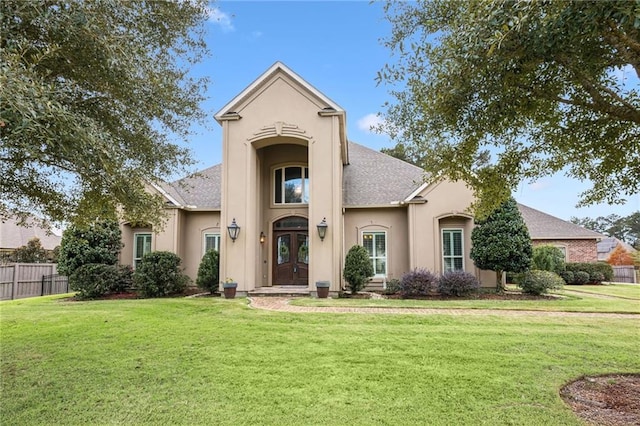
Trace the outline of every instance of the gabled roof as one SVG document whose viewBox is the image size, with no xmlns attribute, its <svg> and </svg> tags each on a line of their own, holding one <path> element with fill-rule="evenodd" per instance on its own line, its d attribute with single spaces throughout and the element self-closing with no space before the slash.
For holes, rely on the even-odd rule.
<svg viewBox="0 0 640 426">
<path fill-rule="evenodd" d="M 343 201 L 344 207 L 355 207 L 388 206 L 395 202 L 402 201 L 424 183 L 424 172 L 421 168 L 358 144 L 349 142 L 350 164 L 343 167 Z"/>
<path fill-rule="evenodd" d="M 170 183 L 164 183 L 161 188 L 182 205 L 178 207 L 184 207 L 188 209 L 220 210 L 221 206 L 221 165 L 219 164 L 200 171 L 192 175 Z"/>
<path fill-rule="evenodd" d="M 545 239 L 552 240 L 585 239 L 592 239 L 599 240 L 605 237 L 601 234 L 590 230 L 540 211 L 518 203 L 518 208 L 528 228 L 530 235 L 533 240 Z"/>
<path fill-rule="evenodd" d="M 18 225 L 18 220 L 14 218 L 0 219 L 0 248 L 5 249 L 13 249 L 21 247 L 27 244 L 30 239 L 37 238 L 39 239 L 43 248 L 47 250 L 52 250 L 61 244 L 61 236 L 50 233 L 39 225 L 37 221 L 33 220 L 27 220 L 28 227 Z"/>
<path fill-rule="evenodd" d="M 344 207 L 358 207 L 389 206 L 404 199 L 423 184 L 423 170 L 403 161 L 355 143 L 349 141 L 350 164 L 343 167 L 343 199 Z M 178 207 L 183 207 L 187 209 L 220 210 L 221 206 L 221 165 L 219 164 L 177 181 L 160 185 L 162 190 L 168 195 L 167 199 L 173 199 L 179 203 Z"/>
<path fill-rule="evenodd" d="M 636 252 L 635 248 L 628 244 L 622 241 L 615 237 L 606 237 L 597 243 L 598 260 L 606 261 L 610 254 L 618 245 L 622 245 L 622 246 L 627 252 L 632 253 Z"/>
<path fill-rule="evenodd" d="M 345 113 L 344 109 L 313 86 L 281 62 L 274 63 L 274 64 L 255 80 L 240 93 L 219 110 L 214 116 L 219 121 L 226 114 L 234 111 L 237 106 L 251 96 L 255 92 L 268 80 L 277 73 L 283 73 L 287 75 L 328 106 L 326 107 L 333 108 L 335 111 Z"/>
</svg>

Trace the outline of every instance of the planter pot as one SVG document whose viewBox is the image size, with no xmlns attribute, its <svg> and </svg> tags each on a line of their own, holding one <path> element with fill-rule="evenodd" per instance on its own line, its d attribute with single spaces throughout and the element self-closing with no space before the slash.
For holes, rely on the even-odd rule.
<svg viewBox="0 0 640 426">
<path fill-rule="evenodd" d="M 328 281 L 317 281 L 316 283 L 317 293 L 317 297 L 320 298 L 328 298 L 329 292 L 330 282 Z"/>
<path fill-rule="evenodd" d="M 224 283 L 223 285 L 223 289 L 225 298 L 230 299 L 231 299 L 235 298 L 237 286 L 237 283 L 233 282 L 231 283 Z"/>
</svg>

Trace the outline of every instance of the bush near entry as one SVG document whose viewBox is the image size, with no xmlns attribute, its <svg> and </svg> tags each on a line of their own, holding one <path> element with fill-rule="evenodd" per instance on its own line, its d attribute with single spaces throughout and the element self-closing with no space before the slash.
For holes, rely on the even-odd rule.
<svg viewBox="0 0 640 426">
<path fill-rule="evenodd" d="M 204 255 L 199 266 L 196 284 L 198 287 L 213 293 L 219 290 L 220 281 L 219 276 L 219 253 L 215 250 L 209 250 Z"/>
<path fill-rule="evenodd" d="M 158 297 L 181 293 L 185 290 L 189 282 L 189 277 L 183 274 L 180 267 L 181 259 L 176 254 L 165 251 L 157 251 L 145 254 L 133 275 L 133 281 L 136 291 L 143 297 Z"/>
<path fill-rule="evenodd" d="M 367 249 L 359 245 L 354 245 L 349 250 L 345 258 L 345 263 L 343 275 L 348 284 L 351 293 L 354 294 L 363 289 L 366 284 L 374 274 L 373 266 L 370 259 Z"/>
<path fill-rule="evenodd" d="M 437 277 L 429 271 L 425 269 L 417 269 L 406 273 L 402 276 L 400 284 L 400 293 L 401 297 L 406 298 L 425 296 L 435 289 L 437 284 Z"/>
<path fill-rule="evenodd" d="M 442 275 L 438 280 L 438 292 L 443 295 L 447 295 L 461 297 L 472 293 L 478 291 L 480 284 L 476 277 L 470 273 L 462 271 L 450 271 Z"/>
</svg>

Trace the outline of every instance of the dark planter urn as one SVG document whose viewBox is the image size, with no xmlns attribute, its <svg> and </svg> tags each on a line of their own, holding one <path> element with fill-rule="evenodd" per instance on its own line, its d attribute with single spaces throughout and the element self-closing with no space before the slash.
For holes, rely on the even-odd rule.
<svg viewBox="0 0 640 426">
<path fill-rule="evenodd" d="M 236 282 L 231 282 L 229 283 L 223 283 L 224 298 L 228 299 L 234 299 L 236 294 L 237 284 Z"/>
<path fill-rule="evenodd" d="M 329 281 L 317 281 L 316 283 L 317 293 L 317 297 L 320 298 L 328 298 L 329 293 L 330 283 Z"/>
</svg>

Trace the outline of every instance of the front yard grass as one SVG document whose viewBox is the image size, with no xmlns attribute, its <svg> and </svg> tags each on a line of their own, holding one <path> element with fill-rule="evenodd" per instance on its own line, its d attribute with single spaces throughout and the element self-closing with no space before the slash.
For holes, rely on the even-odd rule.
<svg viewBox="0 0 640 426">
<path fill-rule="evenodd" d="M 67 302 L 55 297 L 0 302 L 2 403 L 0 407 L 0 423 L 4 425 L 78 424 L 199 424 L 358 425 L 362 424 L 501 425 L 505 424 L 582 425 L 557 394 L 563 383 L 586 374 L 640 371 L 638 323 L 635 319 L 544 317 L 370 315 L 352 314 L 296 314 L 248 309 L 245 298 L 230 300 L 208 298 Z"/>
<path fill-rule="evenodd" d="M 567 292 L 563 290 L 553 292 L 553 294 L 563 297 L 553 300 L 493 300 L 477 299 L 425 300 L 403 299 L 315 299 L 307 298 L 294 300 L 290 304 L 305 306 L 344 306 L 410 308 L 475 309 L 495 309 L 518 310 L 551 311 L 610 313 L 629 313 L 640 314 L 640 298 L 635 287 L 628 285 L 577 286 L 566 286 Z M 599 294 L 626 297 L 618 299 L 597 297 Z M 580 293 L 571 292 L 571 290 L 580 290 Z M 636 287 L 640 290 L 640 286 Z"/>
</svg>

